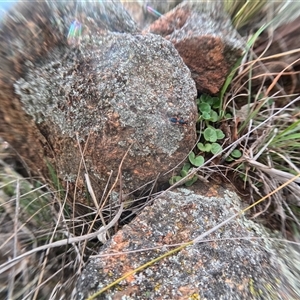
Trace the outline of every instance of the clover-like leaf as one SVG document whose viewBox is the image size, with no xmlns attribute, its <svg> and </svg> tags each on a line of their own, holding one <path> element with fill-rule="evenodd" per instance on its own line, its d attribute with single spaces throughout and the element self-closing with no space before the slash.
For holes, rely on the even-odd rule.
<svg viewBox="0 0 300 300">
<path fill-rule="evenodd" d="M 191 168 L 192 167 L 190 163 L 185 163 L 182 168 L 182 171 L 188 172 Z"/>
<path fill-rule="evenodd" d="M 205 152 L 210 152 L 212 147 L 213 146 L 209 143 L 204 144 L 202 143 L 198 143 L 197 146 L 200 151 Z"/>
<path fill-rule="evenodd" d="M 215 155 L 216 154 L 220 153 L 222 150 L 222 146 L 220 144 L 216 143 L 212 143 L 211 146 L 211 153 Z"/>
<path fill-rule="evenodd" d="M 202 103 L 206 103 L 212 106 L 214 102 L 214 97 L 209 96 L 211 95 L 204 94 L 202 95 L 201 95 L 200 99 Z"/>
<path fill-rule="evenodd" d="M 205 140 L 209 142 L 216 142 L 217 140 L 217 138 L 216 129 L 212 128 L 208 127 L 210 128 L 206 128 L 203 133 L 204 135 Z"/>
<path fill-rule="evenodd" d="M 234 149 L 226 159 L 227 162 L 230 162 L 241 157 L 242 156 L 242 152 L 240 150 L 236 149 L 235 150 Z"/>
<path fill-rule="evenodd" d="M 216 109 L 219 108 L 220 108 L 221 103 L 221 99 L 218 97 L 213 97 L 211 98 L 213 102 L 213 103 L 212 107 Z"/>
<path fill-rule="evenodd" d="M 202 164 L 203 166 L 204 161 L 204 157 L 200 155 L 198 156 L 196 156 L 194 152 L 191 152 L 189 155 L 189 160 L 191 163 L 192 164 L 197 167 L 201 166 Z"/>
<path fill-rule="evenodd" d="M 185 181 L 185 186 L 189 187 L 190 186 L 196 182 L 198 178 L 196 177 L 198 176 L 193 176 L 191 179 L 186 182 Z"/>
<path fill-rule="evenodd" d="M 169 181 L 169 184 L 172 185 L 181 180 L 183 178 L 180 176 L 172 176 Z"/>
<path fill-rule="evenodd" d="M 203 112 L 201 116 L 202 118 L 202 119 L 206 120 L 210 120 L 211 118 L 211 114 L 207 112 Z"/>
<path fill-rule="evenodd" d="M 222 139 L 226 136 L 225 135 L 221 129 L 216 129 L 217 140 L 218 139 Z"/>
<path fill-rule="evenodd" d="M 231 156 L 236 159 L 241 157 L 242 156 L 242 152 L 240 150 L 236 149 L 232 151 L 230 155 Z"/>
<path fill-rule="evenodd" d="M 181 170 L 180 172 L 180 176 L 185 177 L 188 173 L 189 172 L 185 170 Z"/>
<path fill-rule="evenodd" d="M 205 112 L 210 113 L 211 109 L 211 106 L 207 103 L 201 103 L 200 102 L 199 107 L 200 112 L 204 113 Z"/>
<path fill-rule="evenodd" d="M 219 120 L 219 116 L 217 112 L 212 110 L 210 113 L 210 121 L 213 122 L 217 122 Z"/>
<path fill-rule="evenodd" d="M 234 158 L 233 159 L 230 155 L 224 160 L 227 162 L 231 162 L 235 159 Z"/>
</svg>

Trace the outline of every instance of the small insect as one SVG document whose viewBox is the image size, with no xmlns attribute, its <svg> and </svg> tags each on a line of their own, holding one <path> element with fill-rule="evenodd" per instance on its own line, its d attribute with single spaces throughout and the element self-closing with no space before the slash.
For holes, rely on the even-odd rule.
<svg viewBox="0 0 300 300">
<path fill-rule="evenodd" d="M 188 123 L 188 121 L 186 121 L 182 118 L 176 117 L 173 117 L 169 118 L 170 122 L 175 123 L 173 124 L 183 125 L 187 125 Z"/>
</svg>

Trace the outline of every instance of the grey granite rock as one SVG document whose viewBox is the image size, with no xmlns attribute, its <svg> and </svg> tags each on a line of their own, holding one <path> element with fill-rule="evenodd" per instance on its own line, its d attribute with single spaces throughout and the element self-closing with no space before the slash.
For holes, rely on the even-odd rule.
<svg viewBox="0 0 300 300">
<path fill-rule="evenodd" d="M 282 266 L 286 264 L 278 254 L 275 243 L 270 240 L 270 236 L 264 228 L 243 217 L 237 217 L 206 237 L 201 242 L 187 247 L 126 278 L 117 285 L 102 294 L 95 299 L 234 299 L 296 299 L 292 286 L 288 284 L 291 277 L 291 271 L 285 273 L 281 271 Z M 181 188 L 171 192 L 167 192 L 154 201 L 153 205 L 148 207 L 133 221 L 116 234 L 99 252 L 99 257 L 90 259 L 77 284 L 76 299 L 84 299 L 103 288 L 125 274 L 167 252 L 170 245 L 190 241 L 229 218 L 240 210 L 240 201 L 235 193 L 219 188 L 218 195 L 212 196 L 201 196 L 199 192 Z M 109 257 L 109 254 L 121 252 L 125 253 Z M 134 252 L 143 249 L 149 249 L 141 252 Z"/>
<path fill-rule="evenodd" d="M 78 140 L 84 144 L 88 141 L 89 145 L 85 151 L 87 169 L 92 181 L 97 182 L 94 186 L 96 196 L 100 198 L 109 178 L 109 172 L 113 170 L 112 180 L 116 179 L 121 161 L 129 148 L 131 148 L 122 166 L 122 186 L 125 193 L 136 189 L 171 169 L 184 159 L 196 142 L 196 131 L 197 109 L 195 101 L 196 95 L 196 88 L 189 71 L 171 43 L 156 35 L 148 35 L 105 32 L 100 35 L 83 36 L 78 48 L 57 47 L 46 58 L 35 64 L 30 63 L 26 64 L 26 72 L 14 85 L 16 94 L 20 96 L 20 100 L 24 109 L 34 120 L 38 128 L 44 134 L 55 154 L 55 163 L 58 168 L 58 174 L 64 180 L 75 183 L 82 157 L 78 148 Z M 184 124 L 175 123 L 178 117 Z M 167 177 L 158 181 L 168 181 Z"/>
</svg>

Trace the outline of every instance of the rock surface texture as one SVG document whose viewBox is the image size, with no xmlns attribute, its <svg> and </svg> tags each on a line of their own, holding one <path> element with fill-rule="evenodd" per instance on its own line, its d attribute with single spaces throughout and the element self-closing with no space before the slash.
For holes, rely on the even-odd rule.
<svg viewBox="0 0 300 300">
<path fill-rule="evenodd" d="M 210 2 L 209 4 L 192 1 L 184 1 L 172 10 L 161 17 L 153 23 L 144 31 L 158 34 L 171 41 L 191 71 L 192 76 L 196 83 L 197 90 L 210 94 L 215 94 L 219 92 L 227 76 L 237 60 L 241 57 L 243 50 L 243 41 L 232 26 L 229 18 L 225 13 L 221 6 L 216 2 L 215 8 Z"/>
<path fill-rule="evenodd" d="M 58 177 L 69 184 L 70 191 L 77 190 L 76 201 L 87 201 L 84 174 L 88 173 L 97 198 L 101 197 L 107 184 L 110 189 L 113 185 L 119 192 L 119 184 L 121 176 L 123 193 L 132 191 L 170 170 L 183 160 L 196 142 L 196 128 L 197 110 L 195 102 L 196 89 L 189 70 L 185 65 L 172 44 L 158 35 L 146 34 L 139 34 L 128 14 L 117 5 L 91 3 L 89 7 L 84 7 L 77 11 L 76 27 L 72 30 L 82 33 L 69 39 L 61 34 L 72 22 L 70 10 L 77 8 L 73 2 L 54 4 L 43 4 L 32 7 L 33 13 L 24 25 L 28 30 L 30 18 L 35 22 L 35 31 L 49 31 L 56 40 L 50 49 L 40 49 L 41 53 L 16 52 L 13 62 L 1 55 L 1 86 L 7 89 L 1 93 L 1 115 L 5 116 L 0 122 L 5 139 L 18 149 L 19 137 L 24 140 L 31 137 L 36 140 L 30 158 L 39 151 L 40 161 L 33 165 L 36 172 L 38 168 L 46 168 L 46 161 L 54 167 Z M 5 43 L 7 35 L 11 36 L 12 41 L 23 43 L 24 48 L 31 41 L 24 38 L 30 34 L 26 30 L 23 37 L 17 33 L 18 24 L 9 18 L 2 26 L 1 40 Z M 24 123 L 24 127 L 15 128 L 15 133 L 10 137 L 8 133 L 8 126 L 15 126 L 19 121 L 14 119 L 17 110 Z M 52 14 L 57 26 L 61 25 L 61 32 L 54 34 L 50 16 L 45 13 Z M 5 111 L 3 102 L 13 101 L 15 106 Z M 182 118 L 185 124 L 175 124 L 170 118 Z M 44 44 L 52 39 L 41 36 L 40 42 Z M 43 13 L 45 19 L 39 23 L 35 18 Z M 20 11 L 28 13 L 27 8 L 20 6 Z M 24 150 L 23 157 L 28 158 L 28 153 Z M 86 161 L 83 169 L 82 157 Z M 32 36 L 33 44 L 38 43 Z"/>
<path fill-rule="evenodd" d="M 279 299 L 283 296 L 291 295 L 283 277 L 287 275 L 280 271 L 280 260 L 276 255 L 275 248 L 268 239 L 268 235 L 263 228 L 242 217 L 237 217 L 206 237 L 202 242 L 187 247 L 166 257 L 121 281 L 118 285 L 101 294 L 97 299 L 209 299 Z M 99 258 L 93 258 L 86 267 L 77 284 L 76 299 L 84 299 L 131 271 L 154 259 L 172 249 L 170 245 L 187 242 L 196 238 L 205 232 L 224 221 L 240 210 L 239 204 L 240 200 L 235 193 L 213 186 L 206 192 L 206 196 L 202 196 L 204 188 L 198 185 L 198 191 L 194 186 L 194 191 L 181 188 L 165 194 L 155 200 L 153 206 L 149 206 L 134 220 L 115 235 L 99 252 Z"/>
<path fill-rule="evenodd" d="M 121 0 L 123 5 L 141 29 L 142 29 L 149 25 L 156 20 L 162 15 L 166 13 L 172 9 L 183 0 L 175 0 L 171 1 L 167 0 L 159 0 L 149 1 L 145 0 L 141 1 Z"/>
<path fill-rule="evenodd" d="M 56 164 L 59 168 L 59 174 L 64 179 L 72 182 L 76 180 L 81 161 L 81 155 L 77 145 L 77 136 L 82 146 L 87 145 L 84 157 L 89 174 L 101 193 L 107 183 L 108 175 L 111 170 L 116 171 L 111 179 L 115 179 L 121 162 L 126 152 L 130 148 L 122 166 L 123 184 L 124 191 L 131 191 L 152 180 L 160 173 L 166 172 L 177 165 L 192 148 L 196 140 L 195 124 L 197 117 L 197 109 L 195 104 L 196 90 L 188 69 L 184 64 L 171 43 L 155 35 L 139 35 L 108 33 L 103 36 L 82 41 L 80 50 L 68 49 L 54 51 L 41 63 L 28 68 L 26 74 L 15 83 L 15 89 L 26 112 L 33 117 L 38 127 L 47 134 L 47 139 L 55 153 Z M 184 126 L 170 121 L 173 116 L 179 116 L 187 122 Z"/>
<path fill-rule="evenodd" d="M 49 178 L 49 162 L 55 170 L 56 166 L 55 159 L 56 154 L 48 139 L 54 138 L 52 130 L 52 123 L 36 124 L 31 116 L 24 109 L 19 97 L 15 92 L 15 83 L 25 77 L 27 72 L 43 64 L 43 59 L 47 60 L 47 55 L 56 54 L 59 48 L 66 56 L 80 52 L 76 48 L 79 44 L 82 36 L 95 36 L 107 31 L 121 32 L 137 32 L 136 24 L 118 1 L 102 2 L 85 2 L 69 1 L 65 2 L 59 1 L 37 1 L 24 2 L 20 1 L 12 7 L 0 21 L 0 132 L 0 136 L 10 144 L 22 160 L 22 164 L 26 166 L 26 170 L 31 174 L 38 175 Z M 82 25 L 69 40 L 68 34 L 75 19 Z M 55 69 L 55 65 L 60 66 L 56 58 L 49 70 L 49 76 Z M 65 107 L 65 102 L 71 101 L 72 95 L 69 99 L 66 92 L 66 97 L 62 102 L 61 110 Z M 50 100 L 47 109 L 48 113 L 53 104 Z M 75 150 L 70 147 L 69 156 Z M 42 95 L 48 91 L 38 91 Z M 65 75 L 71 77 L 72 73 Z M 52 96 L 49 91 L 49 99 Z"/>
</svg>

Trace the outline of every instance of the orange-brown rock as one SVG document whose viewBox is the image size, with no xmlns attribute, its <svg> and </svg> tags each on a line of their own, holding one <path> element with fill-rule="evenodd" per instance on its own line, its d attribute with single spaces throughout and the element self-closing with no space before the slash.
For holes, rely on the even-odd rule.
<svg viewBox="0 0 300 300">
<path fill-rule="evenodd" d="M 230 20 L 220 5 L 209 2 L 204 4 L 200 2 L 190 1 L 184 1 L 172 10 L 161 17 L 153 23 L 144 31 L 158 34 L 171 41 L 183 59 L 185 63 L 190 69 L 198 91 L 211 94 L 215 94 L 219 92 L 227 76 L 237 60 L 242 55 L 243 49 L 243 42 L 231 24 Z"/>
</svg>

